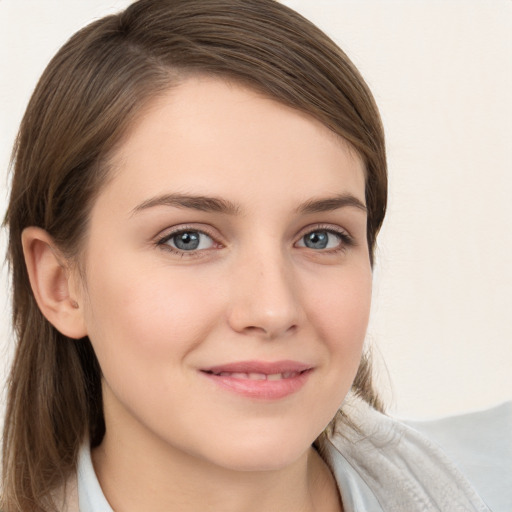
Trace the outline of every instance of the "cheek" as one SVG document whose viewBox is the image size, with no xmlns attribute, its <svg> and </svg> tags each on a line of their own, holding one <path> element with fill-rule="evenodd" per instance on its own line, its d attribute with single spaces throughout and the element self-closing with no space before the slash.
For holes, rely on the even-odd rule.
<svg viewBox="0 0 512 512">
<path fill-rule="evenodd" d="M 363 266 L 350 270 L 343 270 L 338 274 L 325 281 L 321 292 L 312 299 L 315 306 L 316 323 L 322 331 L 323 337 L 330 346 L 333 351 L 344 348 L 349 349 L 358 349 L 362 344 L 364 340 L 368 323 L 371 303 L 372 283 L 371 269 Z"/>
<path fill-rule="evenodd" d="M 136 272 L 144 266 L 135 266 L 127 264 L 114 266 L 94 273 L 89 280 L 88 332 L 101 364 L 106 365 L 114 361 L 119 368 L 119 360 L 122 359 L 133 368 L 143 367 L 145 361 L 154 368 L 159 362 L 181 359 L 199 343 L 213 327 L 218 318 L 219 306 L 216 302 L 215 294 L 204 294 L 204 283 L 197 279 L 191 280 L 189 274 L 158 268 Z"/>
<path fill-rule="evenodd" d="M 371 302 L 372 280 L 371 268 L 358 267 L 353 271 L 342 271 L 327 281 L 323 287 L 323 293 L 319 293 L 313 298 L 312 323 L 316 325 L 328 356 L 329 368 L 325 378 L 325 385 L 336 408 L 341 404 L 353 381 L 358 369 L 368 324 Z"/>
</svg>

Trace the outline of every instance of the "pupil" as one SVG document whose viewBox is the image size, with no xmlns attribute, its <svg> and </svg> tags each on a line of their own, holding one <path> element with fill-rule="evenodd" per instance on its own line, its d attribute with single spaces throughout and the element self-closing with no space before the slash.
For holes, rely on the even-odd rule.
<svg viewBox="0 0 512 512">
<path fill-rule="evenodd" d="M 180 234 L 175 237 L 174 242 L 177 248 L 185 250 L 191 250 L 196 249 L 199 245 L 199 237 L 198 233 L 190 232 L 186 232 Z"/>
<path fill-rule="evenodd" d="M 315 232 L 306 235 L 305 241 L 305 245 L 310 248 L 321 249 L 326 248 L 328 241 L 328 236 L 327 232 L 323 231 Z"/>
</svg>

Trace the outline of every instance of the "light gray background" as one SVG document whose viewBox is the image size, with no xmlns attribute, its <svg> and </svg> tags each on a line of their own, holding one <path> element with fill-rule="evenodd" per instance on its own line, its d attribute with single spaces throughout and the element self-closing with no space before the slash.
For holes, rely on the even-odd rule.
<svg viewBox="0 0 512 512">
<path fill-rule="evenodd" d="M 431 417 L 481 408 L 512 398 L 512 265 L 512 198 L 512 99 L 512 2 L 508 0 L 404 0 L 400 1 L 384 0 L 289 0 L 284 2 L 312 19 L 342 46 L 362 72 L 374 93 L 382 113 L 387 133 L 390 175 L 390 201 L 388 217 L 379 241 L 378 260 L 375 272 L 375 297 L 368 339 L 378 350 L 379 373 L 383 390 L 392 411 L 406 417 Z M 130 4 L 127 0 L 0 0 L 0 213 L 4 215 L 7 193 L 7 167 L 11 145 L 31 91 L 49 59 L 72 33 L 91 20 Z M 2 381 L 10 359 L 12 339 L 9 333 L 8 287 L 5 270 L 0 277 L 0 377 Z M 5 233 L 0 234 L 0 251 L 5 251 Z"/>
</svg>

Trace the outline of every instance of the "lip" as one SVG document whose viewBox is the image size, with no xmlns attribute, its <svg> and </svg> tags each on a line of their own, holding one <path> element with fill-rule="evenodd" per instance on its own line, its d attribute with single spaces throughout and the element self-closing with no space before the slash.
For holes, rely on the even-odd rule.
<svg viewBox="0 0 512 512">
<path fill-rule="evenodd" d="M 312 365 L 294 361 L 287 360 L 274 362 L 254 361 L 242 361 L 223 364 L 201 369 L 201 373 L 210 380 L 222 388 L 245 397 L 266 400 L 276 400 L 284 398 L 299 391 L 305 384 L 314 369 Z M 267 380 L 268 375 L 272 377 Z"/>
</svg>

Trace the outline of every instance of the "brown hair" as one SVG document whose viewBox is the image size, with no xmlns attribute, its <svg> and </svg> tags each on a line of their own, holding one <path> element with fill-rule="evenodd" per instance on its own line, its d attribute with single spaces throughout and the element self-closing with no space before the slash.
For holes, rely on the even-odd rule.
<svg viewBox="0 0 512 512">
<path fill-rule="evenodd" d="M 51 491 L 63 483 L 75 466 L 78 448 L 87 435 L 94 446 L 100 443 L 104 432 L 101 392 L 101 371 L 88 339 L 74 340 L 61 335 L 40 313 L 31 290 L 21 244 L 21 233 L 27 226 L 39 226 L 48 232 L 65 255 L 72 259 L 78 254 L 87 229 L 88 215 L 97 193 L 108 176 L 108 157 L 144 104 L 191 72 L 219 76 L 247 85 L 285 104 L 310 114 L 351 143 L 366 165 L 367 236 L 372 263 L 376 237 L 384 217 L 387 191 L 386 164 L 383 130 L 374 100 L 364 81 L 350 60 L 325 34 L 295 12 L 273 0 L 139 0 L 119 14 L 102 18 L 76 33 L 53 58 L 36 87 L 20 127 L 13 154 L 14 170 L 10 200 L 5 220 L 9 230 L 8 259 L 12 273 L 13 295 L 13 322 L 18 342 L 10 376 L 3 444 L 3 511 L 52 510 Z M 353 390 L 378 409 L 381 405 L 372 387 L 370 361 L 364 356 L 353 386 Z"/>
</svg>

